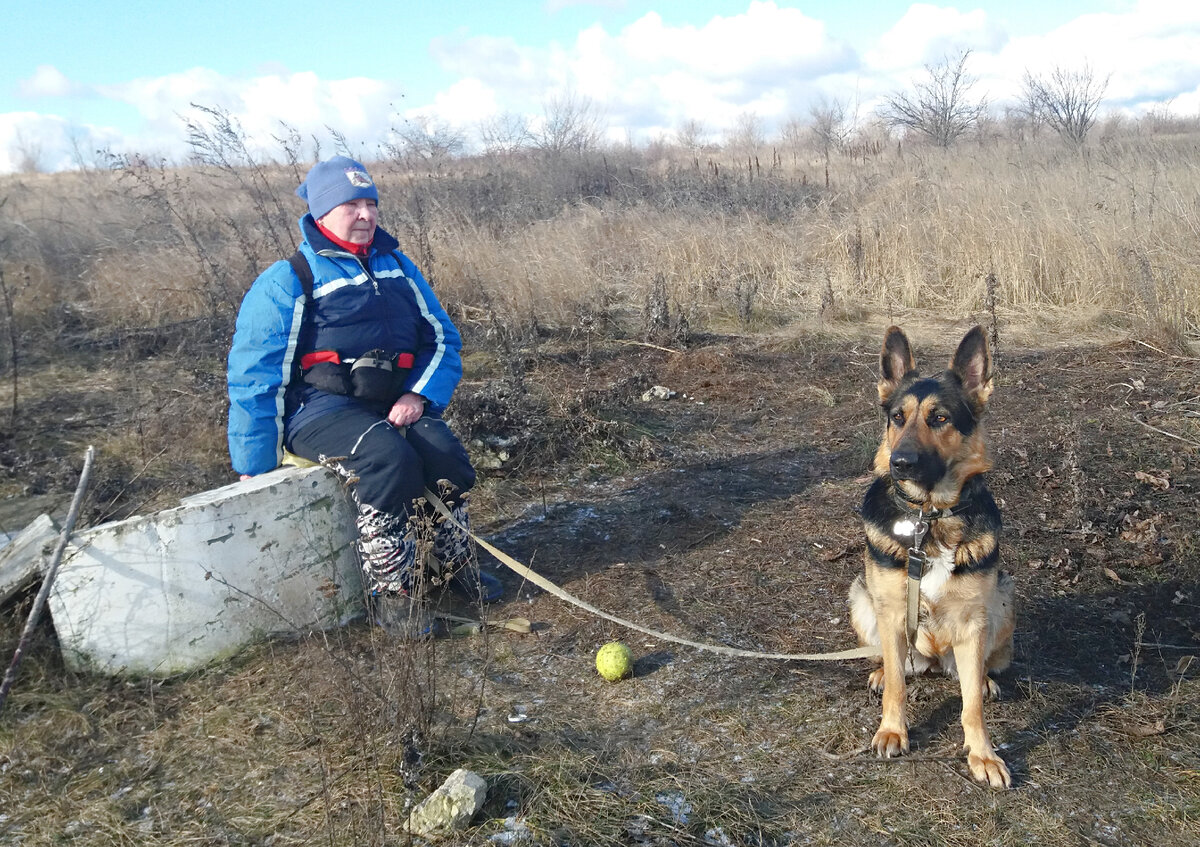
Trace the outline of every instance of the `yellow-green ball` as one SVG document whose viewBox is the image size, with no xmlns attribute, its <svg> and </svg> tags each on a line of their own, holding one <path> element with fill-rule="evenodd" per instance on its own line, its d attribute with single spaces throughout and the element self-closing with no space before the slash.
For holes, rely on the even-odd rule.
<svg viewBox="0 0 1200 847">
<path fill-rule="evenodd" d="M 633 655 L 629 647 L 619 641 L 614 641 L 605 644 L 598 651 L 596 655 L 596 669 L 603 678 L 610 681 L 616 681 L 630 675 L 633 669 Z"/>
</svg>

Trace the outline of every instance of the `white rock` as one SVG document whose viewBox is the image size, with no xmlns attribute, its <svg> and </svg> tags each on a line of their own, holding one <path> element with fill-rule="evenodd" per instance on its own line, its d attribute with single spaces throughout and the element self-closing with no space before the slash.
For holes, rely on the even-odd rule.
<svg viewBox="0 0 1200 847">
<path fill-rule="evenodd" d="M 676 395 L 675 391 L 661 385 L 656 385 L 644 392 L 641 399 L 645 402 L 649 402 L 653 400 L 668 400 L 672 398 Z"/>
<path fill-rule="evenodd" d="M 473 817 L 482 807 L 486 798 L 487 785 L 483 778 L 471 771 L 460 768 L 451 774 L 440 787 L 415 806 L 409 818 L 407 828 L 411 833 L 421 836 L 431 836 L 465 828 Z"/>
</svg>

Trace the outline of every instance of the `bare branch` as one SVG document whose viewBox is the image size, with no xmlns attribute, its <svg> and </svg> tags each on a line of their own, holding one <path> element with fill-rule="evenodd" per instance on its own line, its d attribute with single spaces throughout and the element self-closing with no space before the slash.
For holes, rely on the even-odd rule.
<svg viewBox="0 0 1200 847">
<path fill-rule="evenodd" d="M 505 154 L 514 153 L 529 144 L 531 137 L 528 122 L 524 116 L 510 112 L 505 112 L 481 122 L 478 128 L 479 137 L 484 150 L 488 154 Z"/>
<path fill-rule="evenodd" d="M 827 159 L 832 151 L 843 149 L 849 140 L 851 128 L 848 118 L 848 102 L 838 98 L 829 99 L 823 95 L 810 106 L 809 112 L 811 119 L 811 131 L 816 140 L 818 148 Z"/>
<path fill-rule="evenodd" d="M 534 135 L 534 144 L 540 149 L 551 154 L 561 154 L 569 152 L 580 153 L 593 149 L 598 146 L 603 134 L 604 124 L 602 112 L 590 98 L 577 96 L 571 91 L 559 97 L 551 98 L 544 106 L 544 123 L 540 131 Z"/>
<path fill-rule="evenodd" d="M 462 152 L 465 147 L 465 134 L 462 130 L 424 115 L 404 120 L 404 126 L 392 130 L 395 140 L 384 143 L 384 151 L 394 160 L 412 163 L 419 162 L 429 164 L 440 163 Z"/>
<path fill-rule="evenodd" d="M 1096 119 L 1098 109 L 1108 85 L 1110 76 L 1098 80 L 1091 67 L 1085 64 L 1081 70 L 1069 70 L 1057 65 L 1047 77 L 1034 75 L 1027 71 L 1024 78 L 1023 104 L 1029 114 L 1051 126 L 1063 139 L 1077 146 L 1083 144 Z"/>
<path fill-rule="evenodd" d="M 895 94 L 888 98 L 879 114 L 892 126 L 902 126 L 925 134 L 941 147 L 949 147 L 960 137 L 975 127 L 987 112 L 987 99 L 971 100 L 970 93 L 978 79 L 966 74 L 966 64 L 971 51 L 965 49 L 955 57 L 947 57 L 939 64 L 926 66 L 928 77 L 917 84 L 913 95 Z"/>
</svg>

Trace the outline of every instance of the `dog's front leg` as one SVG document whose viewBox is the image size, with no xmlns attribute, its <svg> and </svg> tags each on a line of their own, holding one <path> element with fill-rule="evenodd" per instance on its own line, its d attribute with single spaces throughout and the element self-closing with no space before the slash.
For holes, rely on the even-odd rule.
<svg viewBox="0 0 1200 847">
<path fill-rule="evenodd" d="M 972 777 L 977 781 L 998 789 L 1011 787 L 1011 777 L 1006 765 L 994 750 L 984 721 L 983 708 L 983 694 L 986 677 L 985 659 L 986 633 L 984 627 L 976 627 L 967 633 L 967 637 L 954 644 L 954 654 L 959 674 L 962 702 L 961 718 L 964 734 L 964 746 L 968 753 L 968 764 Z"/>
<path fill-rule="evenodd" d="M 905 653 L 907 648 L 906 627 L 906 599 L 907 577 L 904 571 L 883 572 L 877 570 L 872 585 L 883 665 L 882 718 L 871 747 L 879 757 L 889 758 L 909 752 L 906 711 Z"/>
</svg>

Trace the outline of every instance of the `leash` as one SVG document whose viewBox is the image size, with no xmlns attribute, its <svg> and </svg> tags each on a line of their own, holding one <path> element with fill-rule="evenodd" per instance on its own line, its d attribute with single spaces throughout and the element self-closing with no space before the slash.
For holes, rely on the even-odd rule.
<svg viewBox="0 0 1200 847">
<path fill-rule="evenodd" d="M 903 519 L 894 524 L 893 531 L 896 535 L 912 537 L 912 544 L 908 549 L 906 631 L 910 647 L 915 645 L 918 627 L 920 592 L 920 585 L 928 558 L 923 548 L 932 521 L 951 516 L 962 509 L 960 505 L 954 508 L 934 509 L 927 512 L 921 507 L 915 520 Z"/>
<path fill-rule="evenodd" d="M 879 657 L 881 653 L 878 647 L 868 646 L 827 653 L 809 653 L 797 654 L 760 652 L 695 641 L 648 628 L 608 613 L 566 591 L 481 538 L 457 520 L 438 496 L 426 488 L 424 497 L 439 514 L 512 571 L 555 596 L 590 613 L 629 629 L 637 631 L 656 639 L 675 643 L 706 651 L 734 657 L 766 659 L 788 661 L 832 661 L 862 658 Z"/>
</svg>

